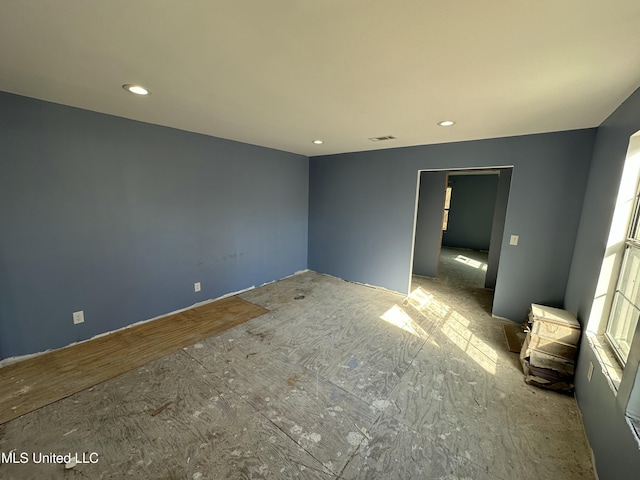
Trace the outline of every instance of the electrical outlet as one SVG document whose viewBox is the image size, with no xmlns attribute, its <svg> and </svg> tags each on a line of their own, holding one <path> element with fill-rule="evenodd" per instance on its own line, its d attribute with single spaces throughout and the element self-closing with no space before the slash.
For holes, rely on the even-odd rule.
<svg viewBox="0 0 640 480">
<path fill-rule="evenodd" d="M 195 284 L 194 282 L 194 291 L 196 292 L 200 292 L 201 290 L 201 284 L 200 282 L 196 282 Z"/>
<path fill-rule="evenodd" d="M 511 235 L 510 240 L 510 245 L 516 246 L 517 244 L 518 246 L 519 239 L 519 235 Z"/>
<path fill-rule="evenodd" d="M 590 361 L 587 374 L 587 378 L 589 382 L 591 381 L 594 368 L 592 361 L 591 363 Z"/>
<path fill-rule="evenodd" d="M 75 324 L 79 324 L 84 322 L 84 312 L 82 311 L 76 311 L 78 312 L 73 312 L 73 323 Z"/>
</svg>

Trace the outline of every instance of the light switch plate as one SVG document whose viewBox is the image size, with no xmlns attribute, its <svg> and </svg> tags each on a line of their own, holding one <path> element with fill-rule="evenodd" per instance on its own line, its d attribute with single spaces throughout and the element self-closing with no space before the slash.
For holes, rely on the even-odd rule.
<svg viewBox="0 0 640 480">
<path fill-rule="evenodd" d="M 78 312 L 73 312 L 73 323 L 75 324 L 79 324 L 84 322 L 84 312 L 82 311 L 76 311 Z"/>
<path fill-rule="evenodd" d="M 518 245 L 519 239 L 519 235 L 511 235 L 510 240 L 510 245 Z"/>
</svg>

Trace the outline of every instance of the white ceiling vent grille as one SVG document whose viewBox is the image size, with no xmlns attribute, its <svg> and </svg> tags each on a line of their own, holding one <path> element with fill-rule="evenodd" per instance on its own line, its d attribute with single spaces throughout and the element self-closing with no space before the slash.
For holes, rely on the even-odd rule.
<svg viewBox="0 0 640 480">
<path fill-rule="evenodd" d="M 396 137 L 391 135 L 386 135 L 388 136 L 373 137 L 371 137 L 368 139 L 375 142 L 384 141 L 396 139 Z"/>
</svg>

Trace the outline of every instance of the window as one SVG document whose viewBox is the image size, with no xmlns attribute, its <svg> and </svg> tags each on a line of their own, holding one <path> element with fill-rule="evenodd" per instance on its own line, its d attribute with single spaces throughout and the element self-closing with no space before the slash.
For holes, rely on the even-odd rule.
<svg viewBox="0 0 640 480">
<path fill-rule="evenodd" d="M 604 294 L 605 302 L 601 302 L 603 315 L 602 322 L 595 332 L 604 336 L 603 340 L 610 345 L 622 368 L 626 365 L 634 335 L 638 327 L 638 320 L 640 316 L 640 131 L 631 136 L 624 166 L 606 251 L 600 278 L 603 286 L 600 295 Z M 608 308 L 606 298 L 610 301 Z"/>
<path fill-rule="evenodd" d="M 607 242 L 586 330 L 586 337 L 612 393 L 617 397 L 616 404 L 622 406 L 626 404 L 625 413 L 626 420 L 640 446 L 640 371 L 637 360 L 640 339 L 633 337 L 640 335 L 640 130 L 630 138 Z M 587 378 L 594 372 L 590 369 Z"/>
<path fill-rule="evenodd" d="M 640 194 L 639 187 L 636 188 L 633 211 L 633 217 L 626 238 L 624 256 L 613 299 L 611 311 L 607 325 L 605 335 L 622 365 L 626 364 L 629 352 L 640 314 L 640 223 L 639 212 L 640 204 L 639 200 Z"/>
<path fill-rule="evenodd" d="M 447 186 L 445 194 L 445 202 L 444 206 L 443 219 L 442 230 L 445 231 L 447 230 L 449 214 L 450 204 L 451 199 L 452 187 L 451 186 Z"/>
</svg>

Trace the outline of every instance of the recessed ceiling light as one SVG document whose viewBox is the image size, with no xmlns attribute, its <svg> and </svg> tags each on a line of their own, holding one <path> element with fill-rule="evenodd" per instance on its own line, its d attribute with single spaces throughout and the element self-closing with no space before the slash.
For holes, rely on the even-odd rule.
<svg viewBox="0 0 640 480">
<path fill-rule="evenodd" d="M 123 88 L 131 93 L 144 96 L 150 94 L 149 90 L 139 85 L 131 84 L 126 84 L 122 86 L 124 87 Z"/>
<path fill-rule="evenodd" d="M 455 122 L 450 120 L 446 120 L 444 121 L 438 122 L 438 125 L 441 126 L 445 127 L 454 125 L 455 123 Z"/>
<path fill-rule="evenodd" d="M 320 145 L 324 143 L 322 140 L 316 139 L 318 140 L 315 140 L 311 143 L 318 145 Z"/>
</svg>

